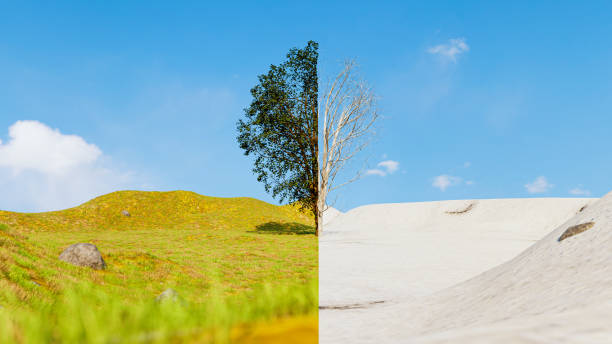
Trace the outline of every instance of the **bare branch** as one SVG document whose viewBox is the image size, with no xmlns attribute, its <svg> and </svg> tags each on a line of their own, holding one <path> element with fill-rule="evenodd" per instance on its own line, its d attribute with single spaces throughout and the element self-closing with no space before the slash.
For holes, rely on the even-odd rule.
<svg viewBox="0 0 612 344">
<path fill-rule="evenodd" d="M 361 178 L 363 174 L 363 169 L 356 172 L 354 176 L 336 185 L 336 178 L 341 170 L 362 151 L 368 146 L 374 133 L 374 127 L 380 116 L 376 108 L 376 97 L 366 83 L 355 76 L 355 63 L 349 60 L 345 62 L 344 69 L 336 76 L 328 87 L 320 103 L 324 104 L 323 113 L 323 134 L 322 141 L 323 147 L 319 161 L 319 196 L 317 206 L 320 216 L 327 207 L 326 199 L 330 192 L 353 182 Z"/>
</svg>

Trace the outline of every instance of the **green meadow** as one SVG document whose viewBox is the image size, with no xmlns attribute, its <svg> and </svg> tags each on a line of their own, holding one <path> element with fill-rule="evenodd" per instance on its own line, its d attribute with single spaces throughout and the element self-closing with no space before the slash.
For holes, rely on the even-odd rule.
<svg viewBox="0 0 612 344">
<path fill-rule="evenodd" d="M 102 196 L 71 209 L 41 213 L 19 213 L 0 211 L 0 343 L 179 343 L 234 342 L 281 343 L 294 335 L 296 343 L 302 340 L 317 341 L 318 278 L 318 249 L 312 219 L 294 206 L 277 206 L 249 198 L 214 198 L 183 191 L 163 192 L 121 191 Z M 106 262 L 105 271 L 73 266 L 57 258 L 68 245 L 80 242 L 96 244 Z M 179 294 L 178 300 L 158 302 L 154 299 L 169 287 Z"/>
</svg>

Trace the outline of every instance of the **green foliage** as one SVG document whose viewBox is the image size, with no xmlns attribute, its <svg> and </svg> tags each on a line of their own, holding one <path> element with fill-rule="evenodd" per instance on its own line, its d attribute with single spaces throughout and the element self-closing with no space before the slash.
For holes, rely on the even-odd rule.
<svg viewBox="0 0 612 344">
<path fill-rule="evenodd" d="M 272 64 L 268 73 L 259 76 L 259 84 L 251 89 L 252 103 L 245 111 L 246 120 L 239 120 L 237 127 L 239 133 L 237 140 L 246 155 L 254 155 L 255 159 L 253 171 L 257 176 L 258 181 L 264 183 L 265 190 L 282 201 L 297 202 L 304 208 L 315 214 L 318 194 L 318 78 L 317 74 L 318 46 L 317 42 L 309 41 L 304 49 L 291 49 L 287 55 L 287 61 L 278 66 Z"/>
</svg>

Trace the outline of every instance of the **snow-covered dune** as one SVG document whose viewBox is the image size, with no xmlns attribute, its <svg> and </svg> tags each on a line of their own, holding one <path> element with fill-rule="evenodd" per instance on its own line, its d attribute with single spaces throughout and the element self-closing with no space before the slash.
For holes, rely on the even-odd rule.
<svg viewBox="0 0 612 344">
<path fill-rule="evenodd" d="M 592 240 L 607 240 L 608 246 L 612 245 L 612 195 L 599 201 L 591 199 L 515 199 L 456 201 L 371 205 L 349 211 L 324 227 L 320 242 L 320 334 L 322 343 L 359 342 L 408 342 L 412 341 L 441 342 L 478 342 L 478 333 L 483 333 L 483 344 L 506 334 L 515 336 L 514 327 L 529 328 L 540 323 L 527 321 L 528 317 L 573 317 L 569 312 L 582 307 L 592 307 L 594 314 L 601 312 L 603 297 L 612 296 L 612 285 L 608 286 L 610 294 L 579 287 L 580 274 L 594 283 L 594 288 L 602 288 L 612 279 L 611 271 L 605 270 L 605 260 L 612 266 L 612 247 L 600 248 L 601 254 L 592 254 L 593 245 L 575 243 L 586 239 L 608 226 L 610 236 Z M 558 238 L 567 227 L 587 221 L 596 222 L 588 231 L 558 242 Z M 590 266 L 597 266 L 597 271 L 581 272 Z M 539 328 L 532 331 L 534 336 L 545 330 Z M 519 337 L 507 337 L 511 343 Z M 543 334 L 541 338 L 552 338 Z"/>
<path fill-rule="evenodd" d="M 332 207 L 328 207 L 323 213 L 323 226 L 327 226 L 331 224 L 332 220 L 336 219 L 338 216 L 342 215 L 342 212 Z"/>
</svg>

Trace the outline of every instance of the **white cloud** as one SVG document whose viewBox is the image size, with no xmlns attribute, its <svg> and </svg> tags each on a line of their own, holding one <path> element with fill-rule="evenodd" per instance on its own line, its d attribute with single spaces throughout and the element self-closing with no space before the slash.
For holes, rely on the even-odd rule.
<svg viewBox="0 0 612 344">
<path fill-rule="evenodd" d="M 544 193 L 548 191 L 554 187 L 554 185 L 549 183 L 545 177 L 544 176 L 538 176 L 535 181 L 531 182 L 533 183 L 528 183 L 524 185 L 528 193 L 532 194 L 539 193 Z"/>
<path fill-rule="evenodd" d="M 441 191 L 445 191 L 448 187 L 460 184 L 462 180 L 460 177 L 453 176 L 449 175 L 439 175 L 441 176 L 436 176 L 433 181 L 432 186 L 437 188 L 441 190 Z"/>
<path fill-rule="evenodd" d="M 453 62 L 456 62 L 457 57 L 465 52 L 469 51 L 469 47 L 466 43 L 464 38 L 457 38 L 453 39 L 451 38 L 447 44 L 442 44 L 431 47 L 426 50 L 431 54 L 438 55 Z"/>
<path fill-rule="evenodd" d="M 9 128 L 9 139 L 4 143 L 0 142 L 0 189 L 2 193 L 0 200 L 0 210 L 37 211 L 56 210 L 76 205 L 98 195 L 126 187 L 133 178 L 133 173 L 121 172 L 111 166 L 109 158 L 104 156 L 99 147 L 86 141 L 80 136 L 62 134 L 59 130 L 51 128 L 37 121 L 18 121 Z"/>
<path fill-rule="evenodd" d="M 37 121 L 18 121 L 9 128 L 9 141 L 5 144 L 0 144 L 0 167 L 12 169 L 14 175 L 24 171 L 31 170 L 45 174 L 62 175 L 80 165 L 90 164 L 98 159 L 102 153 L 98 147 L 92 144 L 88 144 L 83 138 L 75 135 L 64 135 Z"/>
<path fill-rule="evenodd" d="M 366 171 L 366 175 L 377 175 L 383 177 L 387 175 L 395 173 L 399 168 L 399 162 L 391 160 L 386 160 L 378 163 L 377 166 L 381 168 L 374 169 L 370 169 Z"/>
<path fill-rule="evenodd" d="M 464 183 L 467 185 L 473 185 L 474 183 L 474 181 L 469 180 Z"/>
<path fill-rule="evenodd" d="M 569 189 L 569 193 L 573 195 L 589 195 L 592 193 L 588 190 L 584 189 L 580 186 L 577 187 L 570 190 Z"/>
<path fill-rule="evenodd" d="M 463 167 L 465 168 L 469 168 L 471 166 L 471 162 L 467 161 L 468 162 L 464 162 Z"/>
<path fill-rule="evenodd" d="M 392 174 L 398 170 L 399 168 L 399 162 L 391 160 L 387 160 L 379 163 L 378 166 L 381 167 L 385 168 L 388 174 Z"/>
<path fill-rule="evenodd" d="M 377 175 L 382 177 L 386 176 L 386 175 L 385 171 L 378 169 L 369 169 L 366 171 L 366 175 Z"/>
</svg>

